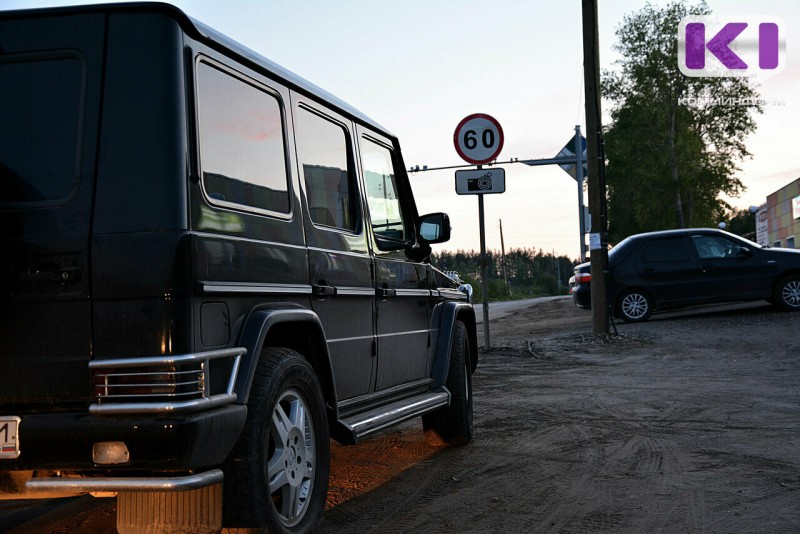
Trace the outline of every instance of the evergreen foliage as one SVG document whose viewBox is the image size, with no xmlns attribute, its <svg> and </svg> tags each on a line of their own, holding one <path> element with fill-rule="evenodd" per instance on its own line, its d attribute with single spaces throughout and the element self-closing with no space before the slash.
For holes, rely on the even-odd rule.
<svg viewBox="0 0 800 534">
<path fill-rule="evenodd" d="M 718 77 L 686 77 L 678 68 L 677 33 L 679 23 L 687 14 L 706 15 L 712 13 L 704 2 L 692 7 L 682 0 L 660 7 L 650 4 L 626 17 L 616 33 L 618 38 L 616 48 L 624 58 L 618 62 L 620 70 L 604 73 L 603 96 L 614 104 L 611 112 L 612 122 L 605 133 L 610 241 L 617 242 L 629 235 L 646 231 L 675 228 L 716 226 L 732 208 L 719 197 L 723 193 L 735 198 L 745 187 L 736 176 L 738 160 L 749 156 L 744 140 L 757 127 L 753 115 L 763 112 L 756 89 L 748 78 Z"/>
</svg>

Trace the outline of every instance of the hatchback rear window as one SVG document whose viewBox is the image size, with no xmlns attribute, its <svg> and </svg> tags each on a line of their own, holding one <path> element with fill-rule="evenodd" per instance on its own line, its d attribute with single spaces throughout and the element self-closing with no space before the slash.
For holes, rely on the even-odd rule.
<svg viewBox="0 0 800 534">
<path fill-rule="evenodd" d="M 79 141 L 81 137 L 84 64 L 79 56 L 27 55 L 0 59 L 0 84 L 4 95 L 0 102 L 0 203 L 57 203 L 69 197 L 78 185 L 79 169 Z M 58 90 L 54 90 L 56 80 Z"/>
<path fill-rule="evenodd" d="M 684 261 L 689 259 L 689 255 L 685 245 L 683 237 L 673 237 L 675 238 L 654 239 L 647 244 L 642 252 L 642 260 L 646 262 L 665 262 Z"/>
</svg>

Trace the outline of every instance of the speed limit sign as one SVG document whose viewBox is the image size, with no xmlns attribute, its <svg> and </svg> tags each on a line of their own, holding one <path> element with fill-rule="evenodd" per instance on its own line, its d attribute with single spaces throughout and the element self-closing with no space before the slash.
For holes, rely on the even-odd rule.
<svg viewBox="0 0 800 534">
<path fill-rule="evenodd" d="M 461 158 L 470 163 L 478 165 L 484 164 L 496 159 L 502 149 L 504 140 L 503 131 L 498 121 L 489 115 L 485 114 L 472 114 L 463 119 L 458 125 L 454 134 L 454 145 Z"/>
</svg>

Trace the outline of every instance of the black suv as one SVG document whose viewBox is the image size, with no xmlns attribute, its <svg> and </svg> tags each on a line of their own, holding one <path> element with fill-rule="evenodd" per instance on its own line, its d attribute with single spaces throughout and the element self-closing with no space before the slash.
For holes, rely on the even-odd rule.
<svg viewBox="0 0 800 534">
<path fill-rule="evenodd" d="M 686 306 L 694 304 L 765 299 L 786 310 L 800 310 L 800 250 L 766 248 L 728 232 L 712 229 L 684 229 L 646 233 L 629 236 L 609 252 L 609 303 L 613 304 L 614 314 L 627 322 L 646 321 L 654 310 Z M 571 289 L 576 306 L 587 309 L 591 307 L 589 262 L 575 266 Z"/>
<path fill-rule="evenodd" d="M 475 313 L 456 282 L 429 265 L 430 245 L 449 239 L 449 220 L 443 213 L 418 216 L 397 139 L 369 118 L 329 94 L 168 5 L 148 3 L 0 12 L 0 239 L 2 272 L 0 330 L 0 478 L 20 491 L 118 492 L 118 528 L 147 524 L 167 531 L 183 529 L 181 521 L 199 521 L 208 527 L 267 527 L 274 532 L 307 532 L 319 523 L 325 502 L 329 470 L 329 437 L 346 444 L 409 418 L 421 416 L 425 428 L 458 445 L 472 438 L 471 376 L 477 365 Z M 169 511 L 182 507 L 203 518 L 191 519 Z"/>
</svg>

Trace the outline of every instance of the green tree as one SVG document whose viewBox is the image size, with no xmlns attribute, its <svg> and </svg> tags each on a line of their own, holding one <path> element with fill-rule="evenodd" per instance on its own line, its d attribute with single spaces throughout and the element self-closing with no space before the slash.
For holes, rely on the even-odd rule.
<svg viewBox="0 0 800 534">
<path fill-rule="evenodd" d="M 723 218 L 730 208 L 720 197 L 721 192 L 735 198 L 744 187 L 736 175 L 738 161 L 749 155 L 744 142 L 747 135 L 756 130 L 754 115 L 762 111 L 755 88 L 748 79 L 728 77 L 687 77 L 680 72 L 678 65 L 677 31 L 680 20 L 687 15 L 707 15 L 712 12 L 704 2 L 692 7 L 679 0 L 662 8 L 648 4 L 640 11 L 627 15 L 616 33 L 618 41 L 615 47 L 623 59 L 618 62 L 619 70 L 604 73 L 603 96 L 613 103 L 611 114 L 612 122 L 605 134 L 605 149 L 608 162 L 606 174 L 609 197 L 609 227 L 612 243 L 640 231 L 712 225 Z"/>
<path fill-rule="evenodd" d="M 745 237 L 755 238 L 756 230 L 756 213 L 745 207 L 744 209 L 732 210 L 727 216 L 728 221 L 726 230 L 732 233 Z"/>
<path fill-rule="evenodd" d="M 557 256 L 534 249 L 517 249 L 511 248 L 506 255 L 510 288 L 510 293 L 506 288 L 502 273 L 501 256 L 499 251 L 487 251 L 489 296 L 490 300 L 507 300 L 511 298 L 518 299 L 549 295 L 567 294 L 568 290 L 567 284 L 576 262 L 565 256 Z M 475 303 L 481 301 L 480 253 L 474 251 L 440 251 L 432 254 L 431 263 L 438 268 L 445 271 L 457 271 L 461 279 L 473 286 Z"/>
</svg>

